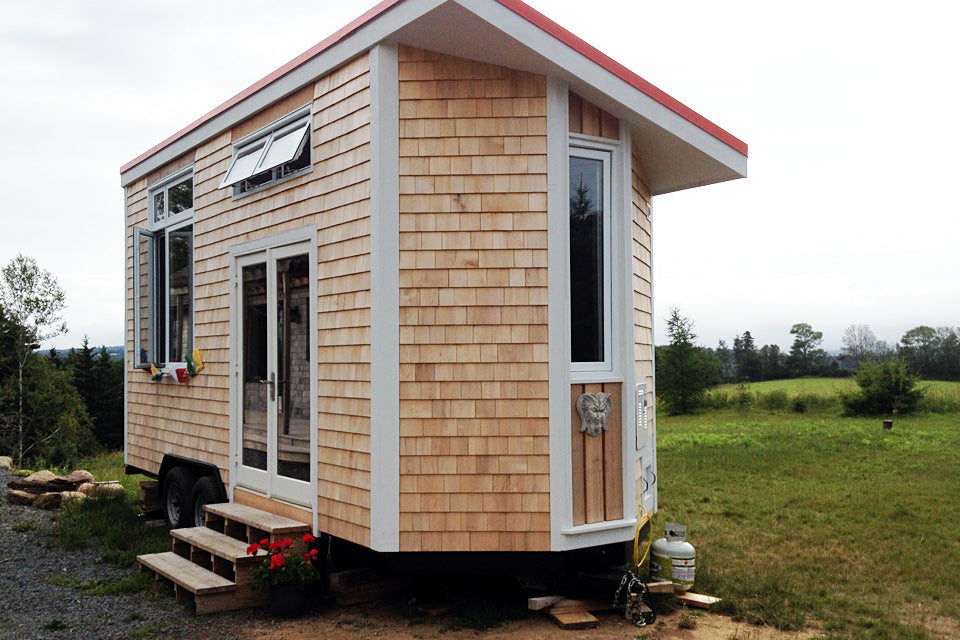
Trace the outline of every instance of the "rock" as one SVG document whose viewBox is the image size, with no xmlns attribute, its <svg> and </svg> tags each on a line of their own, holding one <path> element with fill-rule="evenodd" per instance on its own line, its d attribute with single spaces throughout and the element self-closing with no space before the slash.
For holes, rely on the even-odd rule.
<svg viewBox="0 0 960 640">
<path fill-rule="evenodd" d="M 88 482 L 81 485 L 76 489 L 80 493 L 92 497 L 98 497 L 110 495 L 117 493 L 122 493 L 124 490 L 123 486 L 117 481 L 109 481 L 94 483 Z"/>
<path fill-rule="evenodd" d="M 49 481 L 53 484 L 62 485 L 78 486 L 83 483 L 94 482 L 94 475 L 85 470 L 77 470 L 68 475 L 55 477 Z"/>
<path fill-rule="evenodd" d="M 7 492 L 7 498 L 10 503 L 18 505 L 23 505 L 28 506 L 33 505 L 37 496 L 24 491 L 12 489 Z"/>
<path fill-rule="evenodd" d="M 62 501 L 62 494 L 58 492 L 48 492 L 37 497 L 33 504 L 34 507 L 46 510 L 52 510 L 60 508 Z"/>
<path fill-rule="evenodd" d="M 5 456 L 0 456 L 0 469 L 9 470 L 13 468 L 13 461 L 11 457 Z"/>
<path fill-rule="evenodd" d="M 48 492 L 73 491 L 81 484 L 92 482 L 94 478 L 90 472 L 83 470 L 79 470 L 65 476 L 57 476 L 49 471 L 39 471 L 22 479 L 13 481 L 8 485 L 13 489 L 17 489 L 39 495 Z"/>
<path fill-rule="evenodd" d="M 48 470 L 41 470 L 30 475 L 23 479 L 21 482 L 33 484 L 41 484 L 48 483 L 58 477 L 55 474 Z"/>
<path fill-rule="evenodd" d="M 68 508 L 74 505 L 81 503 L 88 498 L 88 496 L 78 491 L 67 491 L 61 493 L 61 507 Z"/>
</svg>

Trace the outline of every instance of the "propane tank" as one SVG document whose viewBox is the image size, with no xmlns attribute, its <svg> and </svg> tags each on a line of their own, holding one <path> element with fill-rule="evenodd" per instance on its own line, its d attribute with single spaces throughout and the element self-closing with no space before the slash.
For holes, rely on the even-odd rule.
<svg viewBox="0 0 960 640">
<path fill-rule="evenodd" d="M 676 591 L 686 591 L 694 585 L 695 563 L 695 549 L 692 544 L 686 542 L 686 526 L 673 523 L 666 523 L 665 530 L 665 537 L 653 542 L 651 548 L 650 577 L 652 581 L 673 581 Z"/>
</svg>

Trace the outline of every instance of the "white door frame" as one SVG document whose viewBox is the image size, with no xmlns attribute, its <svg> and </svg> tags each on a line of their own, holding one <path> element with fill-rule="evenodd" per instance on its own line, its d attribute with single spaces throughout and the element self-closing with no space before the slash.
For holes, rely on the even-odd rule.
<svg viewBox="0 0 960 640">
<path fill-rule="evenodd" d="M 230 496 L 239 488 L 275 500 L 310 508 L 316 521 L 318 499 L 317 450 L 318 418 L 318 365 L 316 355 L 318 351 L 317 312 L 317 229 L 312 225 L 233 246 L 230 252 Z M 306 482 L 277 475 L 276 438 L 277 416 L 268 417 L 268 454 L 267 471 L 242 466 L 243 381 L 241 367 L 243 317 L 241 275 L 243 266 L 263 262 L 267 264 L 267 282 L 275 282 L 275 266 L 277 260 L 300 254 L 307 254 L 310 272 L 307 314 L 310 318 L 309 351 L 313 355 L 309 363 L 310 395 L 310 481 Z M 267 322 L 268 355 L 276 350 L 276 323 Z M 276 309 L 276 286 L 268 286 L 268 309 Z"/>
</svg>

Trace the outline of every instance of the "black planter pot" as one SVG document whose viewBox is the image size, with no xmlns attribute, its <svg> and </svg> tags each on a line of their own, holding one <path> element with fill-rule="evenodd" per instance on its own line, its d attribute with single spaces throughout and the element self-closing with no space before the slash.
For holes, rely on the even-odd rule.
<svg viewBox="0 0 960 640">
<path fill-rule="evenodd" d="M 284 583 L 270 587 L 267 604 L 267 608 L 270 614 L 279 618 L 293 618 L 299 616 L 304 612 L 306 603 L 306 590 L 301 583 Z"/>
</svg>

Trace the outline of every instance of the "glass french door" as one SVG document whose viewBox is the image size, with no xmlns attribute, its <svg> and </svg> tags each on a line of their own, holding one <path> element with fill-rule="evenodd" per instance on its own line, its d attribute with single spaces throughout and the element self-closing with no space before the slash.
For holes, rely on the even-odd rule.
<svg viewBox="0 0 960 640">
<path fill-rule="evenodd" d="M 238 463 L 237 484 L 273 497 L 301 504 L 311 504 L 311 470 L 316 466 L 316 448 L 311 446 L 310 375 L 310 294 L 311 268 L 308 245 L 302 243 L 262 250 L 236 259 L 236 325 L 238 332 L 235 349 L 236 372 L 238 377 L 236 422 Z"/>
</svg>

